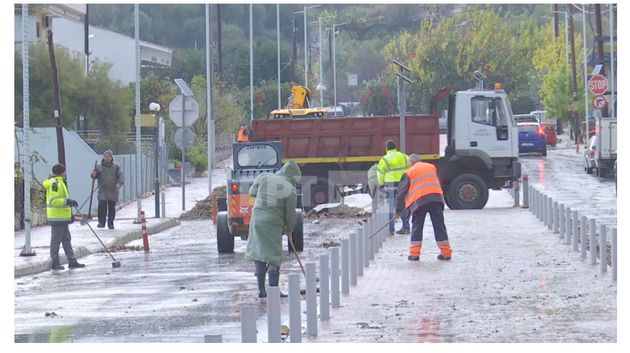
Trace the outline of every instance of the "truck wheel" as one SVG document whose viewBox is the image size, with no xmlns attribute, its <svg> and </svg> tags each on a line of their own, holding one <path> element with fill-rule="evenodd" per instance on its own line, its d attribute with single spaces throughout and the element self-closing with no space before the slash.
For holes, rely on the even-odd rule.
<svg viewBox="0 0 630 353">
<path fill-rule="evenodd" d="M 228 216 L 227 212 L 219 212 L 218 216 L 217 227 L 217 243 L 219 255 L 220 254 L 234 253 L 234 237 L 230 233 L 228 223 Z"/>
<path fill-rule="evenodd" d="M 297 216 L 295 225 L 292 233 L 292 237 L 293 245 L 295 246 L 295 250 L 299 252 L 303 251 L 304 246 L 303 225 L 303 215 L 301 210 L 296 210 Z M 291 253 L 292 249 L 289 243 L 288 246 L 288 251 Z"/>
<path fill-rule="evenodd" d="M 453 208 L 450 204 L 447 194 L 444 195 L 444 200 L 446 205 L 449 209 L 453 209 Z"/>
<path fill-rule="evenodd" d="M 482 209 L 487 203 L 489 194 L 486 183 L 478 176 L 474 174 L 462 174 L 454 179 L 450 184 L 447 192 L 447 196 L 451 209 Z"/>
</svg>

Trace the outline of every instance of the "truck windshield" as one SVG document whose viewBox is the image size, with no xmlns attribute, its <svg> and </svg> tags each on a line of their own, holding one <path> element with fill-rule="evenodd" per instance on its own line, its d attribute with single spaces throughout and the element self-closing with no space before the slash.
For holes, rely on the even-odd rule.
<svg viewBox="0 0 630 353">
<path fill-rule="evenodd" d="M 278 155 L 276 150 L 270 145 L 263 144 L 257 145 L 245 146 L 238 151 L 237 160 L 239 167 L 244 168 L 260 168 L 264 166 L 271 167 L 275 166 L 278 162 Z"/>
<path fill-rule="evenodd" d="M 474 122 L 492 126 L 507 126 L 508 119 L 501 100 L 500 98 L 480 97 L 473 97 L 471 104 L 471 113 L 472 121 Z"/>
</svg>

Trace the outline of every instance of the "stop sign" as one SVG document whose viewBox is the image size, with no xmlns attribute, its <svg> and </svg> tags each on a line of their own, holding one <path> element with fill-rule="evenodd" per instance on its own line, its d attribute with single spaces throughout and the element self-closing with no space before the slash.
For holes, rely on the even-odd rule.
<svg viewBox="0 0 630 353">
<path fill-rule="evenodd" d="M 592 75 L 588 82 L 588 89 L 592 94 L 597 96 L 602 95 L 607 91 L 608 87 L 608 80 L 602 75 Z"/>
</svg>

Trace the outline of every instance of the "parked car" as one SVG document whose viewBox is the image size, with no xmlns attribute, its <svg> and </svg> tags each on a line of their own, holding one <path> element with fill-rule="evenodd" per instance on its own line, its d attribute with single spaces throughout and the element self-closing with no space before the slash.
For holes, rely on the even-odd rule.
<svg viewBox="0 0 630 353">
<path fill-rule="evenodd" d="M 588 135 L 590 139 L 590 137 L 596 134 L 596 125 L 597 123 L 595 118 L 591 116 L 588 117 L 589 131 Z M 586 130 L 586 123 L 583 119 L 580 123 L 580 128 L 583 134 Z"/>
<path fill-rule="evenodd" d="M 523 123 L 540 123 L 539 119 L 534 115 L 532 114 L 518 114 L 514 115 L 514 117 L 516 124 Z"/>
<path fill-rule="evenodd" d="M 584 151 L 584 168 L 587 174 L 592 174 L 597 168 L 596 157 L 597 135 L 591 137 Z"/>
<path fill-rule="evenodd" d="M 555 147 L 558 141 L 556 131 L 556 124 L 554 123 L 544 122 L 540 124 L 543 126 L 545 132 L 547 145 L 549 145 L 553 147 Z"/>
<path fill-rule="evenodd" d="M 539 153 L 543 156 L 547 156 L 547 149 L 546 136 L 543 128 L 540 123 L 534 122 L 517 123 L 519 134 L 519 140 L 518 145 L 519 149 L 519 153 Z"/>
</svg>

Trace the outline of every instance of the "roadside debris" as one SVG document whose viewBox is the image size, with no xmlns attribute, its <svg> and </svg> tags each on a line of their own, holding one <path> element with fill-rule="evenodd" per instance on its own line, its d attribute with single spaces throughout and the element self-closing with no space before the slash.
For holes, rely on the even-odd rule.
<svg viewBox="0 0 630 353">
<path fill-rule="evenodd" d="M 192 220 L 207 219 L 211 219 L 212 215 L 212 200 L 211 196 L 209 196 L 203 200 L 197 202 L 195 206 L 190 210 L 180 216 L 180 220 Z M 212 193 L 214 195 L 217 197 L 226 197 L 226 186 L 221 186 L 214 189 Z"/>
<path fill-rule="evenodd" d="M 107 248 L 111 252 L 120 252 L 135 251 L 139 251 L 143 250 L 143 246 L 137 245 L 133 246 L 129 245 L 117 245 L 113 246 Z M 106 252 L 105 249 L 101 249 L 101 252 Z"/>
<path fill-rule="evenodd" d="M 368 216 L 370 212 L 366 212 L 364 209 L 356 207 L 351 207 L 342 203 L 341 205 L 334 207 L 327 208 L 323 208 L 317 212 L 314 208 L 305 214 L 305 218 L 359 218 Z"/>
</svg>

